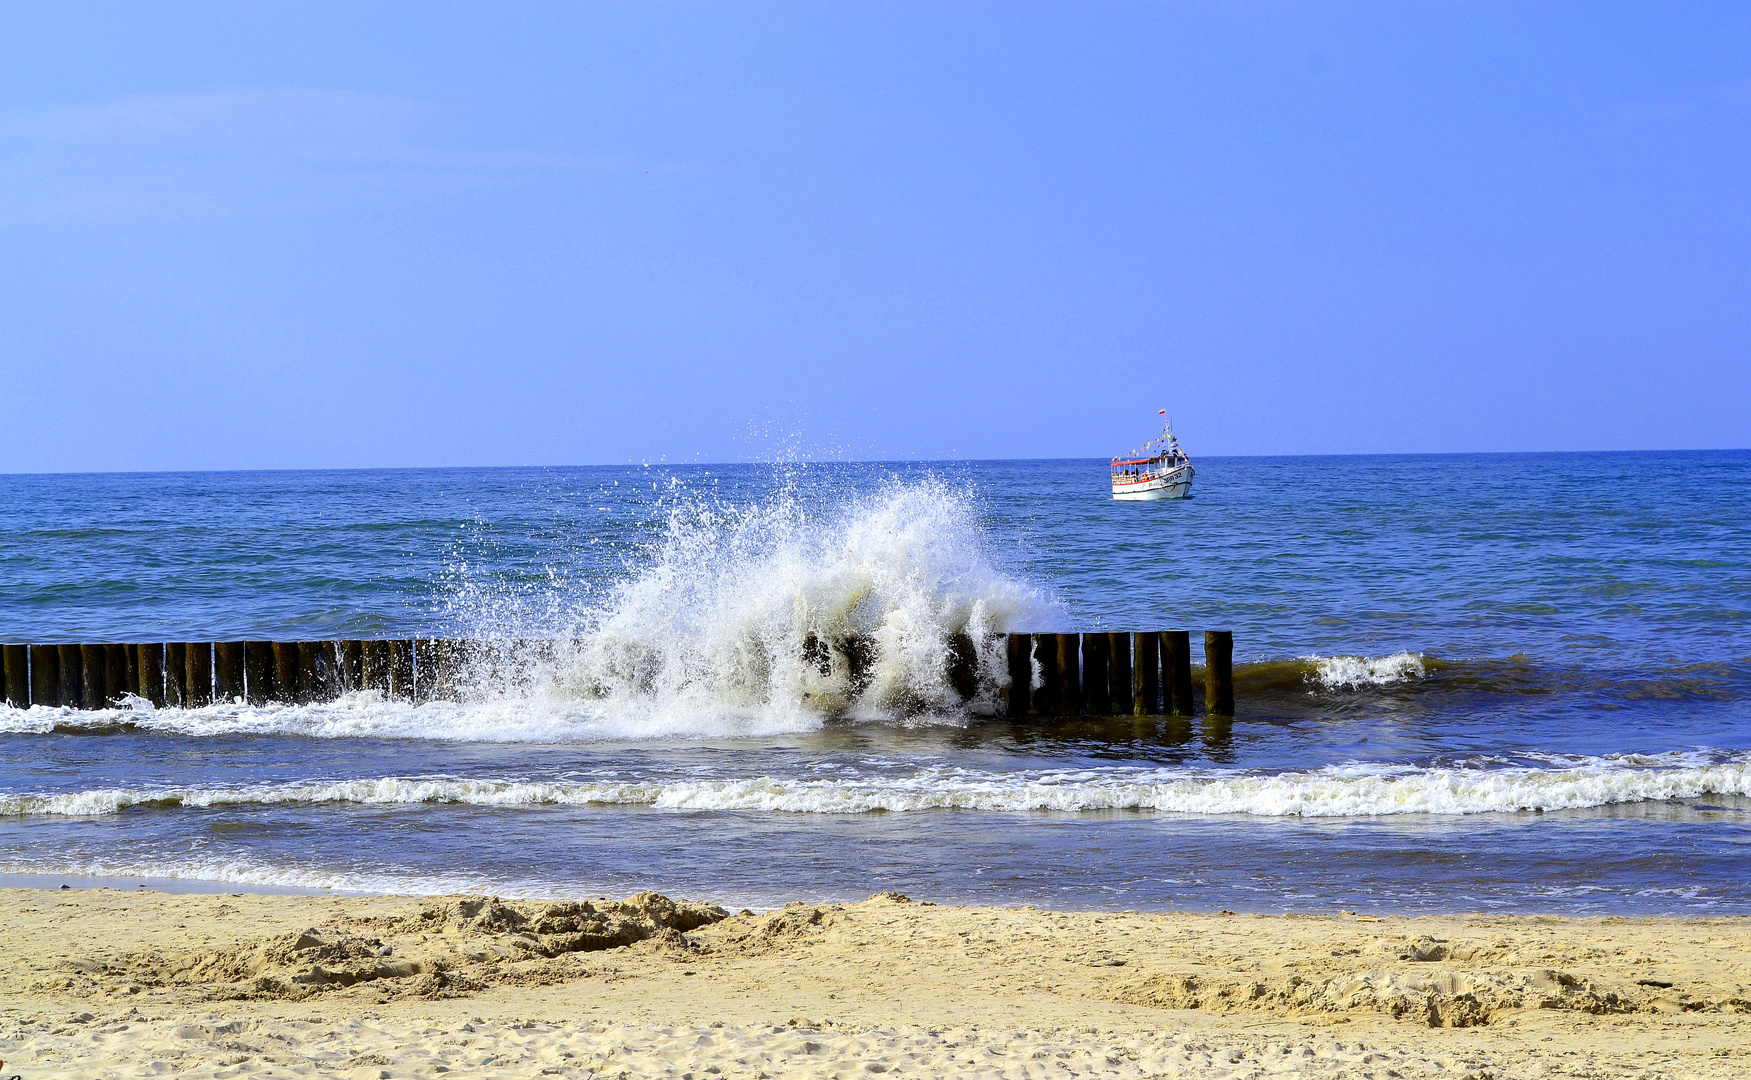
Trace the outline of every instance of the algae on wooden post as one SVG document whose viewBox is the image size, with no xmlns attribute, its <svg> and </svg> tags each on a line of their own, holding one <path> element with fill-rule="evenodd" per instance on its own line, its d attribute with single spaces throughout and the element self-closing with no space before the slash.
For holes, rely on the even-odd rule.
<svg viewBox="0 0 1751 1080">
<path fill-rule="evenodd" d="M 214 642 L 214 674 L 215 694 L 218 701 L 228 703 L 244 696 L 245 642 Z"/>
<path fill-rule="evenodd" d="M 207 642 L 183 643 L 184 657 L 184 696 L 188 707 L 201 707 L 211 704 L 213 699 L 213 645 Z"/>
<path fill-rule="evenodd" d="M 1162 639 L 1164 694 L 1167 715 L 1189 717 L 1193 715 L 1194 705 L 1189 631 L 1164 631 Z"/>
<path fill-rule="evenodd" d="M 1061 715 L 1074 716 L 1079 714 L 1081 705 L 1080 633 L 1061 633 L 1056 636 L 1058 654 L 1059 710 Z"/>
<path fill-rule="evenodd" d="M 1007 657 L 1010 682 L 1006 706 L 1006 716 L 1012 721 L 1019 721 L 1026 718 L 1031 708 L 1032 686 L 1032 635 L 1023 633 L 1012 633 L 1007 635 Z"/>
<path fill-rule="evenodd" d="M 1127 632 L 1109 632 L 1108 637 L 1110 708 L 1112 715 L 1133 715 L 1134 690 L 1132 671 L 1132 635 Z"/>
<path fill-rule="evenodd" d="M 164 644 L 155 642 L 136 645 L 136 691 L 137 695 L 159 709 L 166 705 L 164 682 Z"/>
<path fill-rule="evenodd" d="M 1138 632 L 1133 635 L 1133 668 L 1132 673 L 1134 693 L 1133 709 L 1135 715 L 1157 715 L 1161 712 L 1160 675 L 1160 653 L 1161 635 L 1157 632 Z"/>
<path fill-rule="evenodd" d="M 33 705 L 55 706 L 60 703 L 59 648 L 53 645 L 29 645 L 31 684 L 31 701 Z"/>
<path fill-rule="evenodd" d="M 1111 716 L 1109 637 L 1103 631 L 1080 634 L 1081 642 L 1083 709 L 1086 714 L 1094 716 Z"/>
<path fill-rule="evenodd" d="M 0 651 L 3 655 L 5 701 L 15 708 L 26 708 L 30 703 L 30 693 L 27 646 L 22 644 L 6 644 Z"/>
<path fill-rule="evenodd" d="M 1228 631 L 1205 631 L 1206 676 L 1205 683 L 1205 715 L 1231 717 L 1234 713 L 1232 669 L 1232 654 L 1233 648 L 1232 633 Z"/>
</svg>

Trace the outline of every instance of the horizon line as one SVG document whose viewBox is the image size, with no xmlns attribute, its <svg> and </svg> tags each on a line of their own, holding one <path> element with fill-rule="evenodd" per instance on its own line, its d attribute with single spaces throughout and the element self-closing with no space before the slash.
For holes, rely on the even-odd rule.
<svg viewBox="0 0 1751 1080">
<path fill-rule="evenodd" d="M 0 471 L 1 477 L 201 475 L 260 473 L 314 473 L 617 469 L 744 467 L 799 467 L 833 465 L 964 465 L 993 463 L 1066 462 L 1108 463 L 1108 457 L 1065 456 L 1061 457 L 969 458 L 879 458 L 857 459 L 815 458 L 793 460 L 669 461 L 664 459 L 613 463 L 579 464 L 332 466 L 226 468 Z M 1193 461 L 1335 458 L 1529 457 L 1690 454 L 1730 454 L 1751 452 L 1751 447 L 1706 447 L 1642 450 L 1421 451 L 1282 454 L 1204 454 Z"/>
</svg>

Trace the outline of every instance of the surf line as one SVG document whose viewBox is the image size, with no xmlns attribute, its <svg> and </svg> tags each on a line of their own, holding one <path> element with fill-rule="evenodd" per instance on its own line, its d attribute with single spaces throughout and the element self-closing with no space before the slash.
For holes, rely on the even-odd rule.
<svg viewBox="0 0 1751 1080">
<path fill-rule="evenodd" d="M 528 671 L 553 664 L 573 642 L 552 640 L 412 638 L 404 639 L 68 644 L 4 644 L 0 649 L 5 703 L 17 707 L 114 708 L 134 696 L 158 707 L 192 708 L 225 702 L 304 704 L 367 690 L 414 703 L 461 700 L 472 676 L 483 671 Z M 981 664 L 977 645 L 965 631 L 950 636 L 943 660 L 945 678 L 963 704 L 984 699 L 1009 720 L 1087 716 L 1193 716 L 1195 706 L 1189 630 L 1135 632 L 1014 632 L 1003 635 L 1005 664 Z M 824 639 L 810 633 L 801 640 L 801 661 L 825 679 L 837 679 L 853 698 L 868 688 L 879 657 L 879 642 L 862 634 Z M 1234 716 L 1232 631 L 1205 631 L 1203 672 L 1205 716 L 1226 718 Z"/>
</svg>

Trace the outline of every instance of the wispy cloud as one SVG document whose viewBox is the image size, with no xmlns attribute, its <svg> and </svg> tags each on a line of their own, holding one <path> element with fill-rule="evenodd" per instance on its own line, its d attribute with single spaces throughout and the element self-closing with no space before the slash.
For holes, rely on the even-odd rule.
<svg viewBox="0 0 1751 1080">
<path fill-rule="evenodd" d="M 296 88 L 243 88 L 199 93 L 158 94 L 0 113 L 0 223 L 59 221 L 108 222 L 235 214 L 294 212 L 425 190 L 508 183 L 555 171 L 648 169 L 651 164 L 624 157 L 504 148 L 462 148 L 443 140 L 433 109 L 407 99 L 349 91 Z"/>
</svg>

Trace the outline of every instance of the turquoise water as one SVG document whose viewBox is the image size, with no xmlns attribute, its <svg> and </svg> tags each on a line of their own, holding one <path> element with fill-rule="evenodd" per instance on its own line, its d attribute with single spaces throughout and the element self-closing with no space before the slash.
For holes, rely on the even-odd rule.
<svg viewBox="0 0 1751 1080">
<path fill-rule="evenodd" d="M 416 706 L 362 695 L 323 705 L 86 711 L 0 709 L 0 875 L 98 876 L 270 886 L 594 895 L 651 887 L 751 906 L 896 890 L 935 900 L 1159 908 L 1751 912 L 1751 452 L 1199 460 L 1194 500 L 1114 504 L 1098 461 L 0 477 L 0 635 L 13 642 L 427 635 L 566 638 L 562 654 L 473 672 L 462 702 Z M 1242 669 L 1233 725 L 1084 720 L 1011 726 L 942 692 L 946 635 L 967 628 L 986 646 L 1004 629 L 1169 629 L 1232 628 Z M 886 643 L 873 687 L 858 697 L 790 662 L 804 634 L 849 629 Z"/>
</svg>

